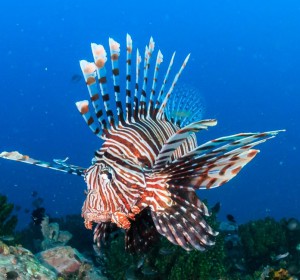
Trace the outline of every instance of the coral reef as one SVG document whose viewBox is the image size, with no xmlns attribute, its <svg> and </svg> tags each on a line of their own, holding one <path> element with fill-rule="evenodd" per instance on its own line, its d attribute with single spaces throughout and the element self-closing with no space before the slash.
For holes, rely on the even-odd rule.
<svg viewBox="0 0 300 280">
<path fill-rule="evenodd" d="M 40 264 L 40 263 L 37 259 L 30 251 L 19 246 L 14 247 L 12 246 L 8 246 L 2 242 L 0 242 L 0 280 L 5 279 L 21 279 L 28 280 L 35 279 L 46 280 L 57 279 L 56 273 L 47 268 Z"/>
<path fill-rule="evenodd" d="M 113 279 L 186 279 L 225 279 L 226 272 L 224 242 L 224 236 L 221 234 L 217 237 L 215 246 L 205 252 L 193 251 L 187 252 L 180 247 L 172 244 L 164 238 L 161 238 L 155 247 L 145 254 L 137 255 L 131 255 L 124 251 L 124 237 L 121 232 L 110 244 L 104 251 L 104 262 L 108 278 Z M 214 215 L 212 215 L 209 222 L 217 229 L 218 224 Z"/>
<path fill-rule="evenodd" d="M 0 194 L 0 236 L 11 235 L 14 233 L 15 228 L 17 224 L 17 218 L 15 215 L 11 215 L 12 211 L 13 211 L 14 205 L 10 203 L 7 202 L 7 197 L 3 195 Z"/>
<path fill-rule="evenodd" d="M 231 222 L 223 222 L 219 225 L 214 214 L 209 219 L 214 228 L 219 228 L 220 233 L 216 240 L 216 245 L 206 252 L 201 252 L 195 251 L 187 252 L 179 247 L 172 244 L 162 237 L 155 247 L 145 254 L 139 255 L 130 255 L 124 251 L 124 237 L 122 232 L 111 241 L 109 246 L 104 249 L 104 257 L 102 257 L 101 264 L 104 264 L 108 279 L 204 279 L 215 280 L 213 279 L 234 280 L 292 280 L 299 279 L 300 273 L 300 227 L 288 226 L 290 220 L 286 220 L 276 221 L 272 218 L 268 218 L 250 222 L 239 226 Z"/>
<path fill-rule="evenodd" d="M 91 249 L 93 246 L 93 232 L 85 228 L 82 217 L 80 215 L 67 215 L 66 217 L 53 219 L 53 221 L 57 222 L 59 224 L 60 228 L 73 234 L 73 238 L 68 242 L 69 245 L 77 249 L 81 252 L 83 252 L 88 249 Z"/>
<path fill-rule="evenodd" d="M 243 248 L 244 252 L 245 259 L 249 270 L 254 271 L 258 269 L 263 265 L 264 266 L 270 263 L 271 259 L 271 256 L 276 256 L 283 253 L 287 252 L 287 246 L 288 246 L 286 234 L 286 229 L 282 223 L 278 222 L 271 218 L 267 218 L 259 220 L 250 222 L 239 226 L 239 234 Z"/>
<path fill-rule="evenodd" d="M 155 245 L 146 253 L 132 255 L 124 250 L 124 233 L 121 229 L 110 235 L 110 242 L 102 245 L 101 250 L 92 244 L 92 231 L 85 231 L 80 215 L 72 215 L 58 219 L 50 219 L 46 216 L 40 226 L 30 225 L 29 229 L 22 231 L 23 240 L 29 241 L 38 253 L 36 257 L 29 251 L 20 247 L 13 247 L 0 242 L 0 279 L 36 279 L 58 279 L 62 280 L 73 279 L 139 279 L 143 280 L 152 279 L 203 279 L 212 280 L 216 279 L 231 280 L 291 280 L 300 279 L 300 223 L 296 218 L 284 219 L 279 221 L 269 218 L 253 221 L 240 225 L 236 223 L 234 219 L 218 223 L 216 215 L 218 214 L 213 212 L 208 221 L 213 227 L 221 232 L 216 239 L 216 245 L 204 252 L 195 251 L 187 252 L 178 246 L 173 245 L 166 239 L 161 237 Z M 6 198 L 4 205 L 11 205 L 3 208 L 2 215 L 6 213 L 3 224 L 11 225 L 5 229 L 5 238 L 11 237 L 9 232 L 13 233 L 14 225 L 10 220 L 12 205 L 7 203 Z M 30 271 L 31 278 L 23 278 L 23 271 Z M 6 265 L 9 260 L 12 265 Z M 65 246 L 68 241 L 69 246 Z"/>
<path fill-rule="evenodd" d="M 44 239 L 41 243 L 41 246 L 43 250 L 59 246 L 63 246 L 68 243 L 68 241 L 72 238 L 72 234 L 70 232 L 66 231 L 61 231 L 58 223 L 49 223 L 49 217 L 45 216 L 41 224 L 41 229 Z"/>
</svg>

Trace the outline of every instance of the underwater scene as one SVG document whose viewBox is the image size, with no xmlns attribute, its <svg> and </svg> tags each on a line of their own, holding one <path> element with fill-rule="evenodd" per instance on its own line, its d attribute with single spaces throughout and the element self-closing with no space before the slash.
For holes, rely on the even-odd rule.
<svg viewBox="0 0 300 280">
<path fill-rule="evenodd" d="M 68 0 L 24 1 L 17 0 L 1 3 L 0 32 L 1 73 L 0 196 L 0 279 L 58 279 L 103 279 L 149 280 L 153 279 L 248 280 L 300 280 L 300 181 L 298 177 L 300 152 L 300 2 L 295 0 L 281 1 L 202 0 L 130 1 Z"/>
</svg>

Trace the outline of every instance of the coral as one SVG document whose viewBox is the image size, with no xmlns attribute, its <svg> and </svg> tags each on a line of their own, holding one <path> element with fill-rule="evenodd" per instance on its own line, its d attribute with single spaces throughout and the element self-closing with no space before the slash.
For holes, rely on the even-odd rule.
<svg viewBox="0 0 300 280">
<path fill-rule="evenodd" d="M 48 280 L 52 280 L 57 279 L 56 273 L 43 266 L 30 251 L 20 246 L 8 246 L 1 242 L 0 243 L 0 248 L 4 249 L 0 251 L 0 279 L 21 279 L 28 280 L 35 279 Z"/>
<path fill-rule="evenodd" d="M 225 260 L 224 241 L 222 236 L 218 236 L 215 246 L 205 252 L 192 251 L 190 252 L 181 252 L 181 254 L 177 255 L 172 267 L 169 275 L 167 279 L 221 279 L 226 275 Z"/>
<path fill-rule="evenodd" d="M 0 194 L 0 236 L 11 235 L 14 233 L 15 228 L 17 224 L 17 217 L 14 215 L 11 216 L 11 214 L 13 210 L 14 207 L 13 204 L 7 202 L 7 197 L 3 195 Z"/>
<path fill-rule="evenodd" d="M 83 252 L 84 251 L 88 249 L 86 248 L 92 248 L 93 244 L 93 231 L 89 230 L 86 229 L 84 225 L 82 217 L 80 215 L 67 215 L 66 217 L 62 218 L 56 218 L 54 221 L 58 223 L 61 229 L 68 231 L 73 234 L 73 235 L 72 239 L 67 244 L 73 247 L 74 247 L 78 250 Z"/>
<path fill-rule="evenodd" d="M 63 246 L 72 238 L 72 234 L 67 231 L 61 231 L 58 223 L 49 223 L 49 217 L 45 216 L 41 224 L 41 229 L 44 239 L 41 244 L 43 250 L 59 246 Z"/>
<path fill-rule="evenodd" d="M 260 220 L 254 221 L 239 226 L 239 234 L 244 251 L 246 261 L 249 269 L 253 271 L 259 269 L 259 267 L 263 265 L 267 265 L 270 261 L 271 256 L 275 256 L 281 253 L 286 252 L 287 246 L 286 230 L 282 223 L 278 222 L 271 218 L 268 218 Z"/>
<path fill-rule="evenodd" d="M 216 240 L 216 245 L 204 252 L 194 251 L 187 252 L 180 247 L 172 244 L 166 238 L 161 238 L 155 247 L 145 254 L 141 255 L 130 255 L 124 251 L 124 236 L 119 236 L 114 240 L 111 243 L 106 254 L 106 260 L 105 264 L 109 279 L 132 279 L 207 279 L 226 279 L 225 275 L 227 271 L 225 265 L 224 236 L 220 233 Z M 215 215 L 211 215 L 209 223 L 217 229 L 217 224 Z"/>
</svg>

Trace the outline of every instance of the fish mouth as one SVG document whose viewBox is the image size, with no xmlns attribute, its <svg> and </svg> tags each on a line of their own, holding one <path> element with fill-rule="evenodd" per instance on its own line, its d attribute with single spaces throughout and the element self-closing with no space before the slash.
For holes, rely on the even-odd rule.
<svg viewBox="0 0 300 280">
<path fill-rule="evenodd" d="M 100 223 L 107 222 L 111 221 L 111 214 L 110 214 L 107 212 L 96 213 L 94 212 L 86 212 L 81 214 L 84 219 L 84 223 L 86 228 L 88 229 L 92 229 L 93 222 L 94 223 Z"/>
</svg>

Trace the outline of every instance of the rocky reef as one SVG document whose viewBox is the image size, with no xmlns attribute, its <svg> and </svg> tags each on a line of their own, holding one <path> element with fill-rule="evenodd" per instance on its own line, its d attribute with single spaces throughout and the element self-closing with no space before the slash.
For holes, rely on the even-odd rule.
<svg viewBox="0 0 300 280">
<path fill-rule="evenodd" d="M 216 239 L 216 244 L 204 252 L 193 251 L 187 252 L 180 247 L 172 244 L 161 236 L 154 246 L 146 252 L 137 254 L 130 254 L 124 250 L 124 231 L 118 230 L 111 234 L 108 242 L 101 247 L 101 251 L 97 246 L 92 244 L 92 232 L 85 229 L 80 215 L 72 215 L 57 219 L 52 219 L 45 215 L 40 225 L 31 224 L 28 228 L 18 234 L 22 237 L 17 239 L 14 231 L 17 220 L 12 214 L 13 205 L 7 202 L 6 197 L 0 196 L 1 203 L 0 208 L 0 279 L 55 279 L 60 280 L 75 279 L 96 280 L 113 279 L 140 280 L 155 279 L 168 279 L 241 280 L 295 280 L 300 279 L 300 223 L 296 218 L 283 219 L 279 221 L 269 217 L 263 219 L 251 221 L 244 224 L 237 224 L 233 216 L 229 215 L 226 221 L 219 222 L 217 218 L 217 212 L 212 211 L 212 215 L 208 218 L 211 225 L 220 232 Z M 30 250 L 24 248 L 28 245 Z"/>
</svg>

